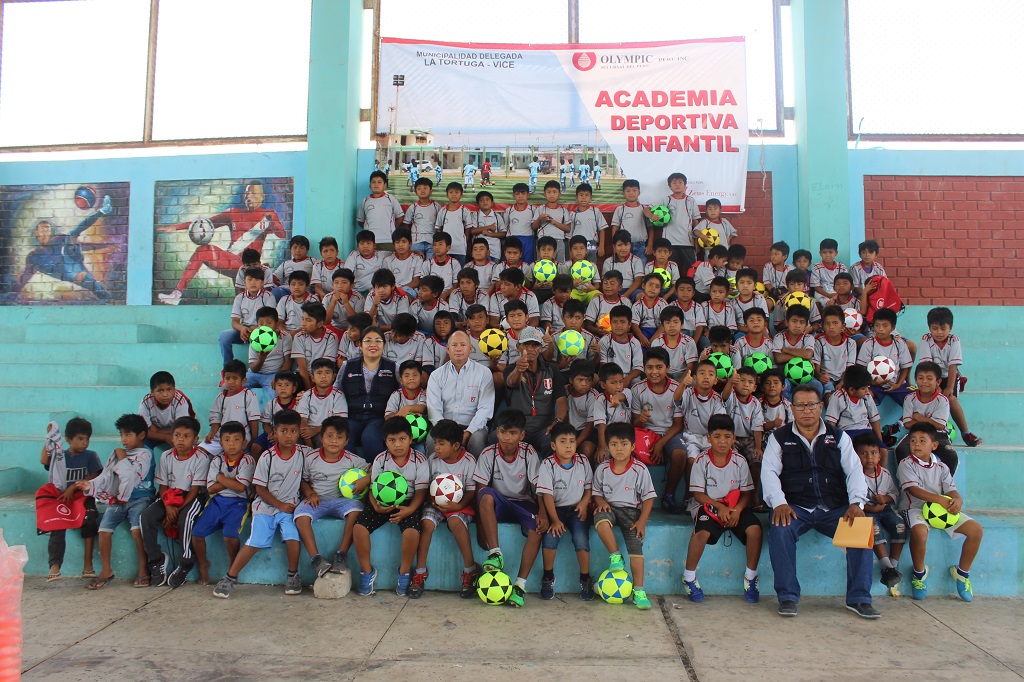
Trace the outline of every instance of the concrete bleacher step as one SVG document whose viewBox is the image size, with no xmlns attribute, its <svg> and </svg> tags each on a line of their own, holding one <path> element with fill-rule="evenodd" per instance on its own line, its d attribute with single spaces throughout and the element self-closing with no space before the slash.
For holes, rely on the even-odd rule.
<svg viewBox="0 0 1024 682">
<path fill-rule="evenodd" d="M 74 365 L 95 363 L 100 360 L 109 362 L 109 358 L 115 357 L 121 372 L 121 381 L 148 386 L 149 378 L 156 370 L 165 369 L 174 375 L 179 386 L 197 385 L 201 382 L 208 384 L 210 379 L 218 378 L 223 364 L 216 342 L 216 336 L 212 334 L 206 342 L 118 344 L 114 351 L 100 348 L 91 343 L 83 344 L 66 341 L 47 342 L 46 347 L 48 355 Z M 33 363 L 40 359 L 39 344 L 15 344 L 4 345 L 3 361 L 13 363 Z M 75 385 L 85 385 L 76 380 Z"/>
<path fill-rule="evenodd" d="M 99 364 L 83 363 L 74 365 L 73 375 L 69 377 L 67 365 L 56 363 L 2 362 L 0 364 L 0 383 L 7 386 L 39 385 L 56 386 L 67 386 L 71 377 L 74 384 L 79 386 L 102 385 L 121 385 L 123 374 L 118 366 L 110 364 Z"/>
<path fill-rule="evenodd" d="M 151 324 L 166 328 L 184 327 L 188 328 L 205 327 L 215 327 L 229 324 L 231 305 L 183 305 L 175 307 L 161 306 L 105 306 L 83 305 L 79 306 L 22 306 L 5 308 L 4 328 L 14 329 L 43 324 L 57 324 L 61 325 L 123 323 L 128 319 L 137 324 Z"/>
<path fill-rule="evenodd" d="M 972 571 L 976 594 L 990 596 L 1020 596 L 1019 570 L 1024 560 L 1024 511 L 1017 509 L 971 512 L 986 527 L 985 539 Z M 645 542 L 646 586 L 651 594 L 680 594 L 683 562 L 692 527 L 688 516 L 668 516 L 657 512 L 651 517 Z M 798 549 L 798 568 L 804 595 L 843 595 L 845 590 L 845 559 L 842 551 L 832 546 L 829 538 L 810 532 L 801 539 Z M 725 535 L 718 545 L 708 548 L 701 562 L 699 576 L 704 591 L 716 595 L 740 595 L 745 552 L 740 542 Z M 28 544 L 29 560 L 27 574 L 46 573 L 46 537 L 35 535 L 33 499 L 27 492 L 0 498 L 0 524 L 8 535 Z M 440 529 L 434 536 L 428 560 L 429 576 L 427 590 L 458 590 L 462 559 L 449 532 Z M 927 562 L 931 568 L 929 587 L 931 596 L 953 594 L 955 589 L 947 568 L 958 560 L 960 543 L 940 532 L 930 533 Z M 378 572 L 377 590 L 393 589 L 398 565 L 400 536 L 397 528 L 386 526 L 372 535 L 372 561 Z M 284 545 L 276 538 L 273 547 L 258 553 L 239 577 L 246 583 L 283 584 L 287 567 Z M 113 536 L 113 569 L 118 578 L 134 578 L 138 566 L 134 544 L 125 525 L 120 526 Z M 556 556 L 556 592 L 577 593 L 578 563 L 569 538 L 565 537 Z M 505 554 L 506 572 L 513 576 L 517 573 L 524 540 L 518 526 L 500 524 L 499 541 Z M 334 551 L 342 535 L 342 522 L 329 518 L 314 525 L 319 549 L 324 554 Z M 210 573 L 215 580 L 226 572 L 226 556 L 220 534 L 213 534 L 207 540 L 212 567 Z M 82 541 L 72 532 L 67 535 L 68 548 L 63 573 L 74 576 L 81 566 Z M 608 554 L 593 529 L 590 534 L 592 574 L 596 577 L 607 566 Z M 773 576 L 765 542 L 759 566 L 761 593 L 771 596 Z M 537 598 L 542 567 L 539 557 L 526 584 L 533 598 Z M 300 572 L 307 586 L 315 579 L 305 550 L 300 557 Z M 909 595 L 909 555 L 902 560 L 904 576 L 903 593 Z M 888 592 L 878 581 L 879 569 L 876 565 L 872 591 L 878 597 Z M 474 552 L 478 563 L 487 555 L 474 542 Z M 359 570 L 354 550 L 348 556 L 353 571 Z M 98 569 L 98 554 L 93 561 Z"/>
<path fill-rule="evenodd" d="M 26 395 L 30 395 L 34 407 L 39 410 L 64 411 L 74 411 L 91 420 L 95 415 L 110 412 L 107 406 L 112 405 L 123 412 L 134 411 L 148 389 L 136 386 L 36 386 L 22 385 L 27 394 L 12 390 L 0 391 L 0 410 L 13 410 L 25 405 Z M 216 383 L 211 386 L 182 385 L 178 387 L 190 397 L 198 397 L 200 405 L 208 405 L 217 389 Z M 96 399 L 102 394 L 102 406 Z"/>
<path fill-rule="evenodd" d="M 23 487 L 31 489 L 24 482 L 24 475 L 25 471 L 19 467 L 7 466 L 0 466 L 0 497 L 14 494 L 19 492 Z M 39 485 L 45 484 L 46 480 L 45 475 Z"/>
<path fill-rule="evenodd" d="M 167 331 L 154 325 L 126 323 L 96 323 L 94 324 L 78 324 L 70 326 L 63 324 L 35 324 L 25 328 L 23 342 L 31 344 L 46 343 L 58 339 L 77 339 L 84 343 L 93 344 L 129 344 L 151 342 L 158 342 L 164 339 L 173 340 Z"/>
</svg>

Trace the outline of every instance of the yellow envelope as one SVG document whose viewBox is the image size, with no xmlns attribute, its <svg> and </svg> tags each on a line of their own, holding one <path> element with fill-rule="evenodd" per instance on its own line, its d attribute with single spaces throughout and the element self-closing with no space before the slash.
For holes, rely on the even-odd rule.
<svg viewBox="0 0 1024 682">
<path fill-rule="evenodd" d="M 855 518 L 852 526 L 841 518 L 832 541 L 833 546 L 860 549 L 870 549 L 874 546 L 873 519 L 867 516 Z"/>
</svg>

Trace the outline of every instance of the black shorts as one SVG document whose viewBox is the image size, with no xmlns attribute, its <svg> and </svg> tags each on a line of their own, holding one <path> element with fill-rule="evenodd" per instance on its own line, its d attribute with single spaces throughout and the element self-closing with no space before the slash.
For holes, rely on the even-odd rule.
<svg viewBox="0 0 1024 682">
<path fill-rule="evenodd" d="M 360 513 L 355 522 L 357 524 L 366 528 L 369 533 L 373 532 L 386 524 L 390 523 L 390 516 L 378 513 L 369 503 Z M 417 510 L 397 524 L 401 532 L 408 530 L 419 530 L 421 519 L 421 509 L 417 507 Z"/>
<path fill-rule="evenodd" d="M 695 534 L 702 531 L 707 531 L 710 535 L 708 545 L 715 545 L 724 532 L 729 530 L 742 544 L 746 545 L 746 529 L 752 526 L 759 526 L 760 522 L 749 508 L 744 508 L 740 513 L 737 525 L 732 528 L 726 528 L 717 520 L 708 514 L 702 506 L 697 512 L 693 532 Z"/>
<path fill-rule="evenodd" d="M 94 497 L 88 496 L 85 499 L 85 513 L 80 531 L 82 539 L 94 538 L 98 536 L 99 526 L 99 516 Z"/>
<path fill-rule="evenodd" d="M 961 391 L 963 390 L 966 383 L 966 378 L 958 374 L 957 380 L 952 393 L 953 396 L 958 396 Z M 939 383 L 939 390 L 944 391 L 948 385 L 948 376 L 941 379 Z"/>
</svg>

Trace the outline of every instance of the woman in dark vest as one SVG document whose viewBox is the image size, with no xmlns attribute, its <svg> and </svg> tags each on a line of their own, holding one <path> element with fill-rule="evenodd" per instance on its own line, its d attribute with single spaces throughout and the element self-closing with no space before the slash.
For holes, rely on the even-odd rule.
<svg viewBox="0 0 1024 682">
<path fill-rule="evenodd" d="M 399 389 L 396 363 L 383 357 L 384 345 L 384 334 L 376 327 L 368 327 L 362 334 L 360 345 L 362 357 L 350 360 L 345 363 L 337 380 L 337 386 L 345 393 L 349 411 L 349 449 L 353 450 L 361 445 L 364 458 L 370 462 L 385 449 L 383 431 L 384 414 L 388 400 L 393 392 Z"/>
</svg>

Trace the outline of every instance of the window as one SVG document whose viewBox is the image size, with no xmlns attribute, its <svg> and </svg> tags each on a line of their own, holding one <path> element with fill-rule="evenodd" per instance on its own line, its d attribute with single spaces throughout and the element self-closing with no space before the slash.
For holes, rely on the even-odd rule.
<svg viewBox="0 0 1024 682">
<path fill-rule="evenodd" d="M 946 0 L 848 0 L 848 33 L 851 137 L 885 138 L 944 137 L 982 137 L 1007 138 L 1024 135 L 1024 119 L 1020 115 L 1021 96 L 1017 87 L 1016 69 L 1021 62 L 1020 36 L 1024 33 L 1024 5 L 1017 0 L 981 0 L 968 4 Z"/>
</svg>

